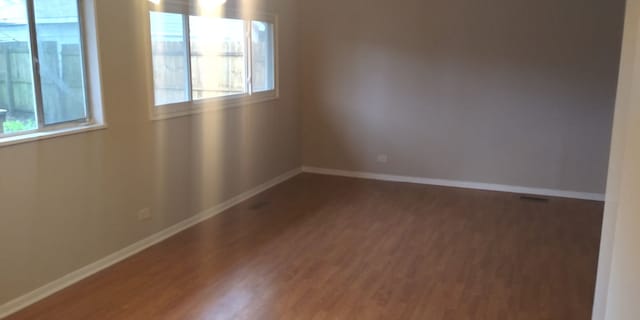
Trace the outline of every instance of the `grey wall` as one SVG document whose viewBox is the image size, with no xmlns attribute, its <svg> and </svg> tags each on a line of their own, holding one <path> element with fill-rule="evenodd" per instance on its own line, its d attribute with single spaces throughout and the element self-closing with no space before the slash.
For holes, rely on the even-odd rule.
<svg viewBox="0 0 640 320">
<path fill-rule="evenodd" d="M 624 0 L 486 0 L 398 0 L 302 1 L 300 21 L 303 124 L 303 161 L 305 165 L 339 169 L 597 193 L 604 193 L 621 40 Z M 376 163 L 376 154 L 389 154 L 388 164 Z"/>
<path fill-rule="evenodd" d="M 161 121 L 150 121 L 148 106 L 152 104 L 148 44 L 146 29 L 146 1 L 118 0 L 98 0 L 97 5 L 105 116 L 110 128 L 105 130 L 0 148 L 0 305 L 193 215 L 300 165 L 299 116 L 297 104 L 297 81 L 295 45 L 296 15 L 296 0 L 279 0 L 252 1 L 254 8 L 279 14 L 280 20 L 281 98 L 276 101 Z M 136 212 L 146 207 L 152 208 L 153 220 L 138 222 Z"/>
</svg>

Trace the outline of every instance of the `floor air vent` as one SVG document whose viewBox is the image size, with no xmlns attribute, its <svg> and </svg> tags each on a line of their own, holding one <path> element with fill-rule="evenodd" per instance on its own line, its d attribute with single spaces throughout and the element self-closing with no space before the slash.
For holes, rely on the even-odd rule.
<svg viewBox="0 0 640 320">
<path fill-rule="evenodd" d="M 521 194 L 520 199 L 525 201 L 542 202 L 549 202 L 550 199 L 548 198 L 538 197 L 536 196 L 522 195 Z"/>
<path fill-rule="evenodd" d="M 249 209 L 252 210 L 259 210 L 263 208 L 268 206 L 270 203 L 267 201 L 260 201 L 251 205 Z"/>
</svg>

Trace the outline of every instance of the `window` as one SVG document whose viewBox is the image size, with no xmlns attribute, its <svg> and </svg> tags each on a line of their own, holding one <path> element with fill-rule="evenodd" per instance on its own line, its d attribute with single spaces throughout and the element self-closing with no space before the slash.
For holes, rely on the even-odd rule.
<svg viewBox="0 0 640 320">
<path fill-rule="evenodd" d="M 7 137 L 84 125 L 92 123 L 92 113 L 88 106 L 87 89 L 85 75 L 85 56 L 83 48 L 83 27 L 80 13 L 81 5 L 78 0 L 0 0 L 0 143 Z"/>
<path fill-rule="evenodd" d="M 247 92 L 246 64 L 247 56 L 245 37 L 245 22 L 237 19 L 222 19 L 221 18 L 197 17 L 189 17 L 190 29 L 191 63 L 192 69 L 193 99 L 200 99 L 224 96 L 243 94 Z"/>
<path fill-rule="evenodd" d="M 179 4 L 171 5 L 172 1 L 164 1 L 162 6 L 150 4 L 149 14 L 154 93 L 154 118 L 163 118 L 174 113 L 180 115 L 199 111 L 213 101 L 217 105 L 223 105 L 274 98 L 277 98 L 275 40 L 275 18 L 263 17 L 252 19 L 240 18 L 233 15 L 227 15 L 223 17 L 195 14 L 198 10 L 191 7 L 186 8 Z"/>
<path fill-rule="evenodd" d="M 252 66 L 253 90 L 256 92 L 260 92 L 274 90 L 275 86 L 274 53 L 273 25 L 268 23 L 257 21 L 252 21 L 251 27 L 252 29 Z"/>
<path fill-rule="evenodd" d="M 152 52 L 154 76 L 154 86 L 156 103 L 161 105 L 187 101 L 189 100 L 188 75 L 188 52 L 186 46 L 187 42 L 185 38 L 184 16 L 179 14 L 151 12 L 150 18 L 151 24 L 152 48 Z"/>
</svg>

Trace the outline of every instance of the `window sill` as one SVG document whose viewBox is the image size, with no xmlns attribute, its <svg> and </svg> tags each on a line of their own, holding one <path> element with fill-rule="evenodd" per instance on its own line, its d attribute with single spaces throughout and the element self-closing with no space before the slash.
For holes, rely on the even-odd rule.
<svg viewBox="0 0 640 320">
<path fill-rule="evenodd" d="M 156 121 L 188 116 L 191 115 L 204 113 L 212 111 L 221 110 L 246 106 L 272 101 L 275 101 L 279 99 L 279 94 L 269 95 L 249 97 L 243 97 L 239 99 L 222 100 L 214 99 L 197 100 L 195 101 L 162 106 L 152 106 L 152 113 L 151 120 Z"/>
<path fill-rule="evenodd" d="M 49 139 L 57 137 L 65 136 L 105 129 L 107 128 L 107 124 L 87 124 L 80 126 L 75 126 L 70 128 L 58 129 L 47 131 L 41 131 L 19 135 L 4 137 L 0 137 L 0 148 L 2 147 L 25 143 L 36 141 Z"/>
</svg>

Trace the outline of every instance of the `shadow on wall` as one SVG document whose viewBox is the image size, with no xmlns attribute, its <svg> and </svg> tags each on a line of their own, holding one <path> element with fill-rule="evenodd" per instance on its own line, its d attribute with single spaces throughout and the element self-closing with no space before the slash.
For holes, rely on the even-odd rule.
<svg viewBox="0 0 640 320">
<path fill-rule="evenodd" d="M 624 1 L 539 1 L 519 2 L 496 0 L 481 3 L 465 0 L 404 1 L 391 4 L 379 1 L 339 3 L 331 1 L 303 3 L 301 40 L 304 118 L 304 160 L 306 165 L 352 170 L 381 172 L 414 176 L 602 193 L 604 189 L 622 29 Z M 376 154 L 390 154 L 389 164 L 376 163 Z"/>
</svg>

